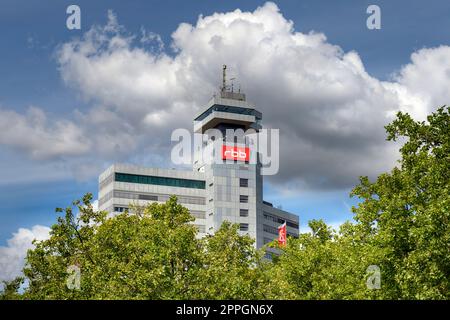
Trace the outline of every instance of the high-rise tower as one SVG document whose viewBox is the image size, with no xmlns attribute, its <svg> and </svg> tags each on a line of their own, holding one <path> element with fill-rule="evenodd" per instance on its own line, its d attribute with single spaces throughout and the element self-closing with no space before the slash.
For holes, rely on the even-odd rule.
<svg viewBox="0 0 450 320">
<path fill-rule="evenodd" d="M 207 135 L 210 141 L 203 146 L 207 152 L 202 149 L 196 150 L 194 164 L 194 169 L 205 173 L 206 201 L 206 231 L 211 233 L 218 229 L 223 221 L 227 220 L 240 225 L 240 229 L 257 239 L 257 218 L 258 204 L 262 203 L 262 177 L 260 173 L 260 166 L 256 152 L 246 132 L 258 132 L 261 127 L 262 115 L 253 105 L 247 102 L 245 94 L 238 92 L 227 86 L 226 77 L 226 66 L 224 66 L 222 86 L 220 92 L 211 99 L 204 110 L 194 119 L 194 133 Z M 213 156 L 210 151 L 213 147 L 215 151 L 214 159 L 208 158 Z M 257 160 L 252 162 L 250 158 Z"/>
<path fill-rule="evenodd" d="M 218 230 L 224 219 L 239 224 L 241 232 L 254 237 L 257 249 L 278 236 L 277 227 L 286 221 L 288 235 L 297 237 L 299 230 L 298 216 L 274 207 L 270 203 L 263 201 L 263 179 L 259 157 L 253 134 L 258 133 L 262 128 L 262 116 L 240 91 L 235 92 L 233 87 L 226 84 L 226 68 L 224 65 L 222 84 L 219 92 L 213 96 L 206 106 L 194 119 L 194 133 L 202 135 L 202 144 L 194 153 L 193 171 L 187 171 L 149 168 L 126 165 L 113 165 L 99 176 L 99 209 L 109 211 L 124 211 L 131 202 L 140 205 L 144 205 L 150 202 L 164 202 L 172 194 L 177 195 L 180 203 L 188 208 L 196 219 L 194 223 L 198 227 L 200 236 L 213 233 Z"/>
</svg>

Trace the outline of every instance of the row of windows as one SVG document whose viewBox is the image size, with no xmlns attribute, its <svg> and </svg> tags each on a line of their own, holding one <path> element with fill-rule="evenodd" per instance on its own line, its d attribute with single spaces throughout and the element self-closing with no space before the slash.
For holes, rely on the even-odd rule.
<svg viewBox="0 0 450 320">
<path fill-rule="evenodd" d="M 242 217 L 248 217 L 248 209 L 239 209 L 239 216 Z M 212 212 L 208 215 L 212 215 L 214 213 Z M 219 209 L 220 211 L 220 208 Z"/>
<path fill-rule="evenodd" d="M 255 118 L 259 120 L 262 119 L 262 113 L 254 109 L 239 107 L 233 106 L 217 105 L 213 105 L 194 120 L 196 121 L 200 121 L 204 119 L 210 114 L 214 111 L 223 112 L 233 113 L 238 114 L 251 115 L 255 116 Z"/>
<path fill-rule="evenodd" d="M 115 190 L 113 192 L 109 192 L 103 197 L 99 199 L 99 206 L 101 206 L 110 199 L 114 196 L 114 198 L 120 198 L 134 200 L 141 200 L 154 201 L 165 202 L 170 199 L 170 195 L 166 194 L 140 194 Z M 177 196 L 178 202 L 185 204 L 192 204 L 205 205 L 205 198 L 201 197 L 187 196 Z"/>
<path fill-rule="evenodd" d="M 108 201 L 113 198 L 113 192 L 111 191 L 107 193 L 104 196 L 99 198 L 99 201 L 98 206 L 101 207 Z"/>
<path fill-rule="evenodd" d="M 281 218 L 275 216 L 267 213 L 264 213 L 264 218 L 267 220 L 282 224 L 286 221 L 287 226 L 298 229 L 299 227 L 300 226 L 296 223 L 292 222 L 288 220 L 285 220 Z"/>
<path fill-rule="evenodd" d="M 263 224 L 263 231 L 273 234 L 278 235 L 278 229 L 275 227 Z M 298 238 L 298 236 L 297 235 L 290 232 L 287 232 L 288 235 L 294 237 L 294 238 Z"/>
<path fill-rule="evenodd" d="M 111 174 L 109 176 L 100 182 L 99 187 L 100 190 L 107 186 L 109 184 L 113 182 L 114 180 L 114 176 L 115 175 Z"/>
<path fill-rule="evenodd" d="M 278 235 L 278 229 L 276 227 L 270 226 L 264 224 L 263 227 L 263 231 L 277 235 Z"/>
<path fill-rule="evenodd" d="M 164 202 L 169 201 L 170 195 L 166 194 L 156 194 L 152 195 L 148 194 L 140 194 L 130 193 L 126 192 L 114 191 L 114 196 L 120 198 L 125 198 L 137 200 L 142 200 L 157 201 Z M 188 196 L 184 196 L 178 195 L 177 199 L 179 203 L 188 204 L 192 204 L 205 205 L 205 198 L 201 197 Z"/>
<path fill-rule="evenodd" d="M 246 195 L 240 195 L 240 203 L 248 203 L 248 196 Z"/>
<path fill-rule="evenodd" d="M 239 181 L 239 186 L 243 188 L 248 188 L 248 179 L 240 178 Z M 214 184 L 212 181 L 209 185 L 211 188 Z"/>
<path fill-rule="evenodd" d="M 205 181 L 197 180 L 185 179 L 166 177 L 152 176 L 131 174 L 121 173 L 115 173 L 115 181 L 122 182 L 135 183 L 155 185 L 159 185 L 177 187 L 192 188 L 201 189 L 205 189 Z"/>
<path fill-rule="evenodd" d="M 191 213 L 191 215 L 196 218 L 201 219 L 205 219 L 205 212 L 203 211 L 197 211 L 193 210 L 189 212 Z M 114 212 L 124 212 L 129 208 L 125 207 L 121 207 L 117 206 L 115 207 L 114 208 Z M 205 231 L 200 231 L 200 232 L 204 232 Z M 204 226 L 203 229 L 204 230 Z"/>
<path fill-rule="evenodd" d="M 205 219 L 206 217 L 205 218 L 206 212 L 204 211 L 196 211 L 192 210 L 191 212 L 190 210 L 191 215 L 192 215 L 196 218 L 201 219 Z"/>
</svg>

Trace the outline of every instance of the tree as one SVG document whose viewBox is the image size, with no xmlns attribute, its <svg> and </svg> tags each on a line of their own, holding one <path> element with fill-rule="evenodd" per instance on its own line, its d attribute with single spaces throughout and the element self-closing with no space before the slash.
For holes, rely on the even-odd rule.
<svg viewBox="0 0 450 320">
<path fill-rule="evenodd" d="M 3 287 L 1 292 L 0 293 L 0 300 L 16 300 L 21 299 L 21 296 L 18 292 L 23 283 L 24 279 L 23 277 L 18 277 L 10 281 L 3 281 Z"/>
<path fill-rule="evenodd" d="M 384 283 L 382 292 L 384 298 L 425 299 L 450 299 L 450 125 L 450 111 L 448 106 L 440 108 L 427 118 L 428 122 L 416 122 L 408 114 L 398 113 L 397 119 L 387 126 L 388 140 L 396 140 L 403 137 L 406 141 L 401 149 L 400 167 L 396 167 L 389 173 L 383 174 L 372 184 L 367 177 L 362 177 L 360 183 L 351 194 L 359 197 L 364 200 L 354 211 L 363 237 L 373 246 L 382 249 L 384 253 L 379 262 Z"/>
<path fill-rule="evenodd" d="M 396 120 L 387 126 L 388 140 L 404 139 L 399 166 L 388 173 L 381 174 L 374 183 L 361 176 L 359 185 L 350 194 L 358 197 L 363 201 L 354 209 L 356 223 L 347 223 L 341 226 L 339 233 L 334 233 L 321 221 L 310 221 L 311 234 L 301 234 L 299 239 L 290 239 L 280 255 L 269 270 L 269 292 L 272 298 L 303 299 L 450 299 L 450 189 L 450 112 L 448 107 L 442 107 L 428 117 L 428 123 L 414 121 L 408 114 L 398 113 Z M 381 272 L 381 286 L 379 290 L 370 288 L 366 285 L 369 275 L 368 266 L 377 266 Z"/>
<path fill-rule="evenodd" d="M 361 202 L 353 208 L 355 223 L 344 223 L 337 232 L 320 220 L 309 221 L 311 232 L 302 234 L 296 239 L 288 236 L 287 246 L 281 247 L 275 242 L 267 244 L 279 253 L 271 262 L 263 258 L 266 247 L 255 251 L 253 239 L 239 233 L 237 224 L 225 222 L 214 235 L 199 239 L 192 217 L 187 209 L 177 203 L 176 197 L 172 197 L 164 204 L 152 204 L 113 216 L 93 210 L 91 203 L 92 195 L 88 194 L 68 208 L 56 210 L 62 215 L 52 227 L 49 240 L 34 243 L 36 248 L 28 251 L 24 277 L 5 284 L 0 299 L 279 299 L 450 299 L 450 109 L 443 107 L 428 117 L 428 122 L 416 122 L 408 114 L 398 113 L 396 120 L 387 126 L 388 140 L 404 139 L 399 165 L 389 172 L 382 174 L 373 183 L 366 177 L 360 177 L 360 184 L 353 189 L 351 195 L 361 198 Z M 380 271 L 381 287 L 368 286 L 371 266 Z M 22 294 L 17 293 L 24 280 L 28 285 Z"/>
<path fill-rule="evenodd" d="M 259 270 L 257 266 L 259 259 L 251 238 L 238 234 L 238 225 L 226 222 L 215 234 L 204 239 L 198 239 L 196 227 L 191 223 L 194 219 L 188 210 L 177 203 L 177 199 L 173 196 L 164 204 L 154 203 L 144 207 L 134 207 L 131 211 L 108 217 L 106 212 L 95 212 L 91 204 L 92 194 L 87 194 L 82 200 L 73 202 L 78 215 L 72 207 L 56 210 L 64 215 L 58 218 L 56 224 L 52 226 L 49 240 L 35 242 L 35 249 L 28 251 L 24 274 L 29 284 L 22 296 L 16 295 L 18 286 L 8 286 L 8 297 L 21 297 L 27 299 L 170 299 L 259 298 L 262 289 L 258 280 Z M 79 270 L 79 286 L 70 286 L 71 282 L 74 278 L 73 270 Z"/>
<path fill-rule="evenodd" d="M 65 212 L 65 216 L 58 218 L 58 223 L 51 227 L 50 239 L 36 243 L 36 248 L 28 252 L 27 265 L 23 272 L 29 280 L 29 286 L 25 293 L 25 298 L 36 299 L 164 299 L 185 298 L 190 296 L 190 286 L 199 278 L 196 274 L 200 261 L 200 248 L 196 236 L 196 227 L 188 223 L 194 220 L 188 210 L 177 203 L 176 198 L 172 197 L 164 204 L 152 204 L 135 214 L 125 212 L 113 217 L 106 218 L 106 212 L 95 212 L 90 203 L 92 195 L 88 194 L 80 201 L 74 203 L 79 212 L 78 218 L 74 216 L 72 208 L 57 211 Z M 79 290 L 68 289 L 67 280 L 71 275 L 68 266 L 76 266 L 81 273 Z"/>
<path fill-rule="evenodd" d="M 247 235 L 243 236 L 238 233 L 239 225 L 225 221 L 217 232 L 212 236 L 207 237 L 202 240 L 203 254 L 203 267 L 200 273 L 201 282 L 200 295 L 195 298 L 204 299 L 260 299 L 264 297 L 264 285 L 261 279 L 261 270 L 259 267 L 261 263 L 261 253 L 256 251 L 253 245 L 255 241 Z"/>
<path fill-rule="evenodd" d="M 191 289 L 198 280 L 198 272 L 201 262 L 199 242 L 196 238 L 197 230 L 195 226 L 188 223 L 194 220 L 187 209 L 177 203 L 176 197 L 172 197 L 164 204 L 154 203 L 144 208 L 141 214 L 132 214 L 127 212 L 107 220 L 98 228 L 96 236 L 91 239 L 90 246 L 101 248 L 93 256 L 94 261 L 102 262 L 102 266 L 94 269 L 89 277 L 91 285 L 93 298 L 136 299 L 186 299 L 192 295 Z"/>
<path fill-rule="evenodd" d="M 67 286 L 67 280 L 70 275 L 68 268 L 74 265 L 78 266 L 85 272 L 94 266 L 95 262 L 92 258 L 93 251 L 97 248 L 89 246 L 88 243 L 95 234 L 97 226 L 105 221 L 106 213 L 102 212 L 95 212 L 90 202 L 92 199 L 92 194 L 86 194 L 80 202 L 80 200 L 73 202 L 73 206 L 77 208 L 79 212 L 78 216 L 75 215 L 71 206 L 64 209 L 58 208 L 55 210 L 59 213 L 65 213 L 57 218 L 57 223 L 52 226 L 49 239 L 39 242 L 34 241 L 35 249 L 28 251 L 24 271 L 24 275 L 29 281 L 28 287 L 23 296 L 28 299 L 65 299 L 88 298 L 90 295 L 86 285 L 82 290 L 69 290 Z"/>
<path fill-rule="evenodd" d="M 376 294 L 368 290 L 366 286 L 366 268 L 373 263 L 375 255 L 373 251 L 358 240 L 355 231 L 355 226 L 349 223 L 344 224 L 338 233 L 331 229 L 321 220 L 313 220 L 308 223 L 312 233 L 300 234 L 298 239 L 289 237 L 286 247 L 279 247 L 276 243 L 271 245 L 282 251 L 269 271 L 269 286 L 270 298 L 277 299 L 352 299 L 377 298 Z"/>
</svg>

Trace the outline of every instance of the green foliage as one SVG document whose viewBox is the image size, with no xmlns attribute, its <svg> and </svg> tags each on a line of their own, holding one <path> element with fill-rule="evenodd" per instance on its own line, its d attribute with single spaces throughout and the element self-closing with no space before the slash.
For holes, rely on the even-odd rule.
<svg viewBox="0 0 450 320">
<path fill-rule="evenodd" d="M 199 252 L 199 243 L 196 239 L 196 229 L 190 222 L 194 220 L 187 209 L 178 204 L 175 197 L 171 197 L 166 204 L 151 204 L 135 214 L 125 212 L 113 217 L 107 218 L 105 212 L 94 212 L 90 203 L 92 195 L 88 194 L 81 202 L 73 203 L 78 207 L 79 215 L 75 218 L 71 208 L 65 208 L 65 218 L 59 218 L 57 224 L 52 227 L 50 239 L 36 244 L 36 248 L 28 252 L 27 263 L 24 273 L 31 281 L 24 297 L 34 299 L 173 299 L 189 297 L 192 283 L 198 280 L 197 273 L 201 262 Z M 80 290 L 69 289 L 66 282 L 71 273 L 66 269 L 74 264 L 81 270 L 81 281 Z"/>
<path fill-rule="evenodd" d="M 253 245 L 254 241 L 248 236 L 242 236 L 238 234 L 239 225 L 225 221 L 217 232 L 212 236 L 208 237 L 203 240 L 203 267 L 200 274 L 201 282 L 200 295 L 196 298 L 205 299 L 259 299 L 263 297 L 263 284 L 261 280 L 261 270 L 257 266 L 261 263 L 260 256 L 256 252 Z"/>
<path fill-rule="evenodd" d="M 399 113 L 396 120 L 386 127 L 388 134 L 388 140 L 407 139 L 401 150 L 400 167 L 380 176 L 374 183 L 370 183 L 367 177 L 361 178 L 361 183 L 351 193 L 364 201 L 354 210 L 356 219 L 359 223 L 362 234 L 370 246 L 383 249 L 383 254 L 379 263 L 384 281 L 383 298 L 424 299 L 448 299 L 450 295 L 450 126 L 450 107 L 442 107 L 428 117 L 428 123 L 415 121 L 407 114 Z"/>
<path fill-rule="evenodd" d="M 353 189 L 351 195 L 361 198 L 361 203 L 354 210 L 356 224 L 347 223 L 341 226 L 339 233 L 331 233 L 322 221 L 310 222 L 311 234 L 303 234 L 297 239 L 290 239 L 282 254 L 270 270 L 272 298 L 301 299 L 450 299 L 450 293 L 450 141 L 450 111 L 448 107 L 442 107 L 428 117 L 427 122 L 415 122 L 408 114 L 398 113 L 397 119 L 387 126 L 388 140 L 403 140 L 399 165 L 390 172 L 380 175 L 374 183 L 366 177 L 361 177 L 359 185 Z M 366 269 L 372 265 L 379 266 L 381 274 L 381 289 L 367 289 L 366 282 L 369 275 Z"/>
<path fill-rule="evenodd" d="M 71 207 L 56 211 L 65 213 L 52 228 L 50 240 L 35 243 L 36 249 L 28 251 L 27 262 L 24 272 L 30 284 L 22 297 L 29 299 L 212 299 L 220 297 L 225 299 L 252 299 L 261 297 L 257 264 L 260 262 L 260 256 L 254 248 L 252 238 L 238 234 L 238 226 L 226 223 L 212 236 L 206 239 L 198 239 L 196 227 L 191 223 L 194 219 L 187 209 L 177 203 L 176 197 L 172 197 L 164 204 L 153 203 L 143 208 L 133 208 L 133 213 L 125 212 L 112 217 L 107 217 L 105 212 L 95 212 L 90 203 L 92 195 L 88 194 L 79 202 L 73 202 L 79 213 L 76 217 Z M 68 288 L 67 282 L 71 275 L 67 267 L 76 265 L 81 271 L 80 290 Z"/>
<path fill-rule="evenodd" d="M 98 262 L 108 262 L 104 264 L 96 263 L 87 276 L 91 290 L 90 297 L 98 299 L 180 299 L 189 297 L 191 293 L 191 288 L 198 279 L 198 271 L 200 264 L 199 244 L 195 237 L 197 232 L 195 227 L 188 223 L 194 220 L 187 209 L 178 204 L 174 196 L 165 204 L 153 204 L 145 208 L 141 214 L 131 214 L 126 212 L 106 221 L 98 227 L 95 235 L 89 243 L 91 247 L 98 248 L 93 255 L 93 261 Z"/>
<path fill-rule="evenodd" d="M 377 292 L 368 290 L 366 286 L 366 270 L 369 265 L 373 265 L 377 260 L 376 251 L 372 250 L 359 241 L 354 225 L 347 223 L 342 226 L 339 233 L 334 232 L 321 220 L 314 220 L 308 223 L 312 233 L 301 234 L 298 239 L 289 238 L 286 247 L 278 249 L 283 251 L 269 271 L 270 289 L 270 299 L 361 299 L 368 298 L 373 299 L 377 298 Z"/>
<path fill-rule="evenodd" d="M 28 251 L 24 275 L 28 285 L 23 294 L 17 293 L 24 279 L 20 278 L 5 284 L 0 299 L 450 299 L 450 109 L 443 107 L 428 117 L 428 122 L 416 122 L 407 114 L 399 113 L 396 120 L 386 127 L 389 140 L 404 140 L 398 167 L 379 176 L 374 183 L 364 176 L 350 194 L 361 199 L 358 206 L 353 208 L 355 223 L 347 222 L 335 232 L 321 220 L 309 221 L 311 233 L 301 234 L 298 239 L 288 237 L 287 245 L 283 247 L 274 242 L 268 245 L 279 253 L 271 262 L 262 258 L 266 249 L 255 250 L 253 239 L 239 234 L 238 225 L 225 222 L 214 235 L 199 239 L 189 211 L 177 203 L 176 196 L 164 204 L 153 204 L 111 217 L 104 212 L 95 212 L 91 206 L 92 195 L 88 194 L 70 207 L 57 210 L 61 215 L 52 227 L 50 239 L 35 243 L 35 249 Z M 378 266 L 381 272 L 381 289 L 371 289 L 366 285 L 369 279 L 368 266 Z M 80 290 L 69 289 L 67 282 L 71 276 L 70 266 L 76 266 L 81 272 Z"/>
<path fill-rule="evenodd" d="M 20 288 L 23 283 L 24 279 L 23 277 L 18 277 L 10 281 L 3 281 L 3 287 L 1 292 L 0 293 L 0 300 L 18 300 L 22 298 L 22 296 L 18 293 Z"/>
</svg>

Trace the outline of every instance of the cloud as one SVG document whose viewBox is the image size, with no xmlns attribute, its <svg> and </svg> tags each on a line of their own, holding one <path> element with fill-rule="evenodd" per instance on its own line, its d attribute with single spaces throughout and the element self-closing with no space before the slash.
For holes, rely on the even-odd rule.
<svg viewBox="0 0 450 320">
<path fill-rule="evenodd" d="M 143 29 L 140 34 L 129 34 L 112 12 L 108 12 L 108 23 L 103 26 L 94 26 L 82 36 L 59 46 L 56 56 L 62 80 L 91 105 L 91 109 L 83 113 L 75 111 L 72 120 L 61 120 L 50 127 L 34 125 L 32 116 L 13 114 L 20 125 L 11 127 L 8 139 L 4 138 L 0 142 L 18 146 L 36 157 L 76 156 L 76 169 L 82 168 L 86 177 L 98 174 L 96 170 L 106 163 L 121 160 L 156 166 L 168 159 L 170 154 L 170 132 L 176 128 L 192 126 L 192 116 L 201 110 L 219 85 L 221 65 L 228 64 L 233 77 L 237 77 L 249 99 L 263 112 L 263 122 L 266 127 L 280 128 L 280 173 L 268 180 L 284 189 L 307 190 L 348 188 L 356 183 L 358 175 L 368 175 L 372 177 L 391 168 L 398 157 L 397 145 L 385 141 L 384 126 L 391 121 L 398 109 L 409 112 L 419 119 L 449 100 L 450 71 L 450 47 L 444 46 L 420 50 L 412 54 L 410 63 L 400 68 L 390 81 L 382 81 L 369 75 L 356 51 L 344 52 L 339 46 L 329 43 L 324 34 L 315 32 L 303 33 L 296 31 L 293 22 L 285 18 L 274 3 L 269 2 L 251 12 L 234 11 L 199 17 L 195 25 L 181 23 L 172 35 L 171 52 L 165 51 L 159 36 Z M 45 144 L 38 146 L 33 142 L 11 139 L 23 131 L 30 135 L 35 132 Z"/>
<path fill-rule="evenodd" d="M 46 115 L 42 109 L 35 107 L 30 107 L 24 115 L 20 114 L 15 111 L 0 109 L 0 126 L 2 130 L 0 137 L 0 144 L 17 147 L 26 151 L 35 159 L 45 159 L 62 156 L 60 155 L 70 156 L 83 154 L 89 150 L 89 141 L 83 136 L 84 132 L 71 121 L 63 120 L 49 121 Z"/>
<path fill-rule="evenodd" d="M 424 120 L 427 114 L 431 112 L 437 107 L 450 104 L 450 91 L 448 90 L 450 82 L 450 47 L 442 45 L 438 47 L 421 49 L 411 54 L 411 63 L 404 66 L 394 75 L 394 79 L 400 87 L 402 98 L 405 102 L 400 106 L 413 114 L 417 118 Z M 410 108 L 404 108 L 405 105 Z"/>
<path fill-rule="evenodd" d="M 21 274 L 25 261 L 26 254 L 28 250 L 33 248 L 32 241 L 35 239 L 41 241 L 49 238 L 49 234 L 50 228 L 39 225 L 34 225 L 31 229 L 23 228 L 19 228 L 17 232 L 13 234 L 13 237 L 7 240 L 7 246 L 0 247 L 0 281 L 10 281 Z"/>
</svg>

